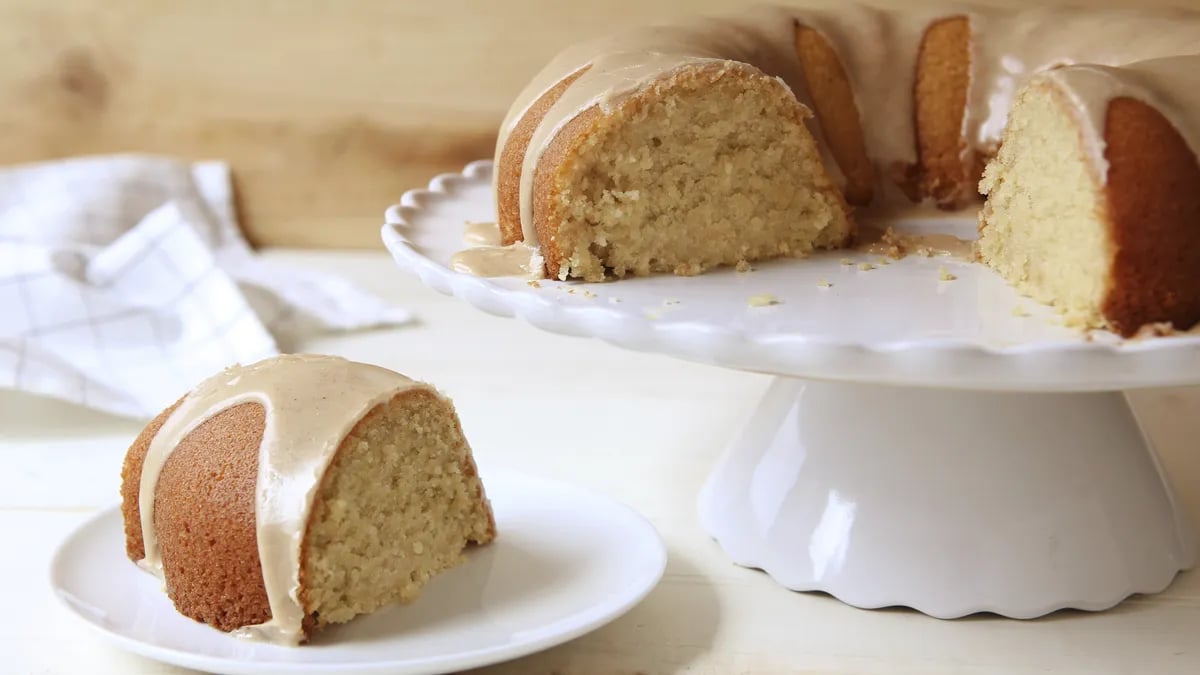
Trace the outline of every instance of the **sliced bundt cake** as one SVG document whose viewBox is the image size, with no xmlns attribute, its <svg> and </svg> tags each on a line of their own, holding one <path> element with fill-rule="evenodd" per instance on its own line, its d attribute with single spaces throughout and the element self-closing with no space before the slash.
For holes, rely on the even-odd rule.
<svg viewBox="0 0 1200 675">
<path fill-rule="evenodd" d="M 1196 11 L 1043 7 L 1014 11 L 945 3 L 895 11 L 842 2 L 824 10 L 769 3 L 719 17 L 694 17 L 655 26 L 635 27 L 569 46 L 547 63 L 517 95 L 500 127 L 494 154 L 498 229 L 515 273 L 592 281 L 663 272 L 692 275 L 714 267 L 845 246 L 854 240 L 854 217 L 891 221 L 898 214 L 979 208 L 982 168 L 1006 145 L 981 185 L 992 201 L 984 214 L 983 258 L 1028 294 L 1061 306 L 1080 326 L 1113 328 L 1124 335 L 1162 321 L 1184 329 L 1200 318 L 1193 200 L 1200 190 L 1193 168 L 1200 149 L 1200 100 L 1196 98 L 1200 16 Z M 1176 57 L 1172 82 L 1135 90 L 1073 86 L 1053 103 L 1041 83 L 1012 111 L 1014 95 L 1032 81 L 1053 82 L 1054 73 L 1104 72 L 1125 83 L 1146 77 L 1138 63 Z M 1076 108 L 1103 111 L 1097 116 L 1064 109 L 1065 95 Z M 1096 147 L 1113 168 L 1098 171 Z M 1018 128 L 1003 134 L 1011 112 Z M 1040 187 L 1020 185 L 1028 175 Z"/>
</svg>

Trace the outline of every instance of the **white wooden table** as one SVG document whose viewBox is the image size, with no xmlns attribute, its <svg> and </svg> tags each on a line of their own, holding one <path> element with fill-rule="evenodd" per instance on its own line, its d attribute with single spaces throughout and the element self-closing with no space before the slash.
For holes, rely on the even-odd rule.
<svg viewBox="0 0 1200 675">
<path fill-rule="evenodd" d="M 906 610 L 863 611 L 848 607 L 825 595 L 784 592 L 761 573 L 732 566 L 696 523 L 696 493 L 711 466 L 769 382 L 766 376 L 727 371 L 654 355 L 625 352 L 598 342 L 548 335 L 517 321 L 492 317 L 431 291 L 395 269 L 383 253 L 308 253 L 270 251 L 269 258 L 338 272 L 418 312 L 420 324 L 407 328 L 317 339 L 290 349 L 334 353 L 383 365 L 436 384 L 454 398 L 476 453 L 521 469 L 596 487 L 640 510 L 659 528 L 671 549 L 666 578 L 644 603 L 609 626 L 564 646 L 483 672 L 557 675 L 690 673 L 724 675 L 795 672 L 888 673 L 1200 673 L 1200 576 L 1185 572 L 1164 595 L 1134 598 L 1106 613 L 1061 612 L 1043 619 L 1023 622 L 989 617 L 940 622 Z M 110 648 L 58 605 L 48 588 L 48 562 L 63 536 L 98 509 L 116 503 L 121 459 L 140 424 L 0 390 L 0 565 L 5 583 L 0 622 L 0 673 L 173 673 L 182 671 Z M 1197 523 L 1200 513 L 1200 389 L 1141 392 L 1133 397 L 1180 493 Z"/>
</svg>

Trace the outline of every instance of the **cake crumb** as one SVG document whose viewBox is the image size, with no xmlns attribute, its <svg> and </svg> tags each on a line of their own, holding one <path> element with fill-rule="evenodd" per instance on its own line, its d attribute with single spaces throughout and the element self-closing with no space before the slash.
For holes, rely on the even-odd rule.
<svg viewBox="0 0 1200 675">
<path fill-rule="evenodd" d="M 825 288 L 829 288 L 833 286 L 833 284 L 827 280 L 822 279 L 817 282 L 818 287 Z"/>
<path fill-rule="evenodd" d="M 897 259 L 904 257 L 905 252 L 906 242 L 903 236 L 895 232 L 893 228 L 889 225 L 885 230 L 881 238 L 881 242 L 884 246 L 884 254 L 890 258 Z"/>
<path fill-rule="evenodd" d="M 668 298 L 663 301 L 664 306 L 668 306 L 680 304 L 680 300 L 673 298 Z"/>
<path fill-rule="evenodd" d="M 583 294 L 584 297 L 589 299 L 597 297 L 595 293 L 594 293 L 589 290 L 585 290 Z"/>
<path fill-rule="evenodd" d="M 841 258 L 839 262 L 844 266 L 850 266 L 854 265 L 854 261 L 849 258 Z"/>
<path fill-rule="evenodd" d="M 608 298 L 610 299 L 608 300 L 610 304 L 616 304 L 621 302 L 621 298 L 613 296 Z"/>
<path fill-rule="evenodd" d="M 884 257 L 882 257 L 878 259 L 877 263 L 882 266 L 885 266 L 890 264 L 891 263 L 891 259 Z"/>
<path fill-rule="evenodd" d="M 1029 312 L 1025 308 L 1021 306 L 1015 306 L 1011 312 L 1014 317 L 1026 317 L 1030 316 Z"/>
<path fill-rule="evenodd" d="M 534 288 L 540 288 L 542 287 L 539 281 L 537 280 L 530 280 L 526 282 L 527 285 Z"/>
<path fill-rule="evenodd" d="M 567 291 L 570 294 L 576 294 L 576 289 L 572 288 Z"/>
<path fill-rule="evenodd" d="M 653 310 L 647 310 L 645 314 L 646 318 L 652 320 L 658 320 L 661 316 L 660 312 Z"/>
<path fill-rule="evenodd" d="M 943 265 L 938 267 L 939 279 L 941 281 L 952 281 L 957 279 L 956 275 L 949 272 L 947 268 Z"/>
<path fill-rule="evenodd" d="M 768 294 L 760 294 L 749 297 L 748 304 L 751 307 L 760 307 L 780 304 L 780 302 L 774 295 Z"/>
<path fill-rule="evenodd" d="M 881 235 L 877 243 L 866 246 L 866 252 L 875 253 L 880 253 L 897 261 L 905 255 L 905 250 L 908 244 L 906 238 L 901 234 L 895 231 L 892 226 L 888 226 Z"/>
<path fill-rule="evenodd" d="M 869 271 L 875 269 L 874 265 L 868 262 L 858 264 L 858 269 L 862 271 Z"/>
<path fill-rule="evenodd" d="M 754 270 L 753 266 L 746 260 L 740 260 L 736 265 L 736 271 L 740 273 L 745 273 L 750 272 Z"/>
</svg>

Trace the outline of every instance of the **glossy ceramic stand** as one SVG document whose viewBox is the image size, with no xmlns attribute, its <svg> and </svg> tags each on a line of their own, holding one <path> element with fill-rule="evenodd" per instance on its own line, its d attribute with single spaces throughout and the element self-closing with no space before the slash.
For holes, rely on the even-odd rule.
<svg viewBox="0 0 1200 675">
<path fill-rule="evenodd" d="M 491 162 L 482 161 L 431 180 L 428 189 L 407 191 L 386 213 L 380 236 L 398 264 L 435 289 L 494 315 L 513 317 L 554 334 L 596 338 L 632 351 L 653 352 L 716 366 L 779 375 L 748 425 L 711 475 L 701 498 L 703 524 L 735 562 L 764 569 L 787 588 L 826 591 L 857 607 L 905 605 L 942 618 L 989 611 L 1012 617 L 1035 617 L 1062 607 L 1100 610 L 1132 594 L 1157 592 L 1196 560 L 1196 542 L 1122 393 L 1134 388 L 1200 385 L 1200 333 L 1128 342 L 1104 333 L 1085 339 L 1056 319 L 1051 308 L 1025 300 L 987 266 L 913 255 L 872 269 L 842 263 L 843 252 L 755 267 L 752 275 L 726 271 L 685 278 L 669 275 L 596 284 L 461 274 L 450 263 L 463 244 L 463 222 L 492 221 L 495 210 Z M 897 222 L 906 231 L 976 236 L 974 217 Z M 778 296 L 777 304 L 753 307 L 747 299 L 766 291 Z"/>
<path fill-rule="evenodd" d="M 743 432 L 712 473 L 700 496 L 702 524 L 737 564 L 763 569 L 787 589 L 825 591 L 851 605 L 867 608 L 901 605 L 944 619 L 985 611 L 1016 618 L 1033 618 L 1065 607 L 1100 611 L 1132 594 L 1159 592 L 1196 560 L 1196 540 L 1124 396 L 1119 393 L 991 393 L 817 382 L 781 377 L 775 380 Z"/>
</svg>

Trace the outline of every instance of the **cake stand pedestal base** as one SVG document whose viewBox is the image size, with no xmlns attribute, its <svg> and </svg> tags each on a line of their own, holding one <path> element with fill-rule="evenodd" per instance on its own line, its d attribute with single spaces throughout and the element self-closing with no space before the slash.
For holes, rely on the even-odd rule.
<svg viewBox="0 0 1200 675">
<path fill-rule="evenodd" d="M 702 524 L 737 565 L 763 569 L 782 586 L 799 591 L 823 590 L 856 607 L 906 606 L 941 619 L 988 611 L 1012 618 L 1033 618 L 1064 608 L 1103 610 L 1134 593 L 1157 593 L 1196 561 L 1197 542 L 1123 393 L 988 393 L 818 382 L 779 377 L 772 384 L 747 426 L 710 475 L 699 500 Z"/>
</svg>

